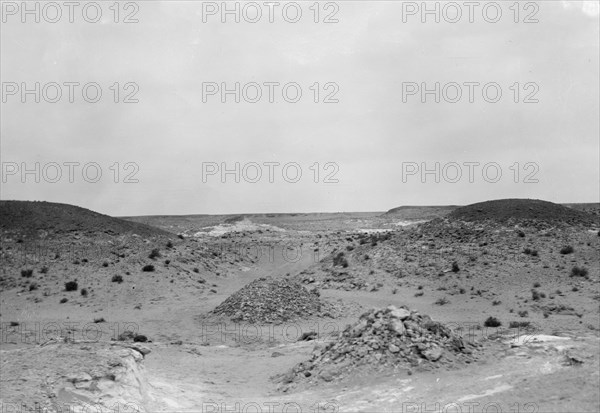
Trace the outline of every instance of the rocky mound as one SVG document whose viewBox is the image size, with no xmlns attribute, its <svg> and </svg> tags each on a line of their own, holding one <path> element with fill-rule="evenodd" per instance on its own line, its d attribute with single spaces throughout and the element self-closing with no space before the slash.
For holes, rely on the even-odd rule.
<svg viewBox="0 0 600 413">
<path fill-rule="evenodd" d="M 593 215 L 564 206 L 546 201 L 531 199 L 502 199 L 477 203 L 462 207 L 455 210 L 448 215 L 448 219 L 472 222 L 494 221 L 503 224 L 544 223 L 552 225 L 560 224 L 592 226 L 598 226 L 598 218 Z"/>
<path fill-rule="evenodd" d="M 426 369 L 444 365 L 451 365 L 475 358 L 472 351 L 479 346 L 472 343 L 465 344 L 460 336 L 454 334 L 449 328 L 438 322 L 432 321 L 430 317 L 402 307 L 389 306 L 385 309 L 374 309 L 362 315 L 354 325 L 348 326 L 337 340 L 315 350 L 311 359 L 298 364 L 288 373 L 275 379 L 281 381 L 280 388 L 285 391 L 299 382 L 311 383 L 338 380 L 353 376 L 360 371 L 379 371 L 383 369 L 399 369 L 410 370 L 416 367 Z"/>
<path fill-rule="evenodd" d="M 317 290 L 309 291 L 298 282 L 285 279 L 275 279 L 270 278 L 260 278 L 250 283 L 229 297 L 210 313 L 217 315 L 224 315 L 236 322 L 261 323 L 280 323 L 322 314 L 328 311 L 329 306 L 321 301 L 320 296 Z"/>
<path fill-rule="evenodd" d="M 143 237 L 163 236 L 172 235 L 162 230 L 146 225 L 115 218 L 72 205 L 47 202 L 21 201 L 0 201 L 0 231 L 37 237 L 43 233 L 48 236 L 59 235 L 72 232 L 79 232 L 83 234 L 92 235 L 98 233 L 103 233 L 111 235 L 136 234 Z"/>
</svg>

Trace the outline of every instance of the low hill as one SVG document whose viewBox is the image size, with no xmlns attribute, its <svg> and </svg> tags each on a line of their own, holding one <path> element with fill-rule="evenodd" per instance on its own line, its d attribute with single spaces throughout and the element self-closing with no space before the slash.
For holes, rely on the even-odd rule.
<svg viewBox="0 0 600 413">
<path fill-rule="evenodd" d="M 573 225 L 598 226 L 598 217 L 594 215 L 551 202 L 533 199 L 502 199 L 477 203 L 458 208 L 448 215 L 448 219 L 471 222 L 488 221 L 493 221 L 504 224 L 512 222 L 534 221 L 546 223 L 554 225 L 559 223 Z"/>
<path fill-rule="evenodd" d="M 88 235 L 103 233 L 111 235 L 134 234 L 144 237 L 163 236 L 172 235 L 160 229 L 142 224 L 115 218 L 73 205 L 57 203 L 32 201 L 0 201 L 0 231 L 32 236 L 38 236 L 41 230 L 47 232 L 49 236 L 58 235 L 71 232 L 78 232 Z"/>
</svg>

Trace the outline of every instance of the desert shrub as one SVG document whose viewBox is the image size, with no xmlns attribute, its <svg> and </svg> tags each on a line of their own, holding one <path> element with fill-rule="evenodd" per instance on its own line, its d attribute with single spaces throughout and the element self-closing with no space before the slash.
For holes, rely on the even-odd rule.
<svg viewBox="0 0 600 413">
<path fill-rule="evenodd" d="M 184 239 L 184 235 L 182 234 L 178 234 L 178 238 L 182 239 L 183 240 Z"/>
<path fill-rule="evenodd" d="M 193 267 L 193 272 L 198 273 L 199 273 L 199 270 L 196 266 L 194 269 Z"/>
<path fill-rule="evenodd" d="M 443 305 L 445 305 L 449 303 L 449 300 L 445 297 L 443 297 L 436 300 L 434 304 L 442 306 Z"/>
<path fill-rule="evenodd" d="M 584 267 L 578 267 L 576 266 L 572 268 L 571 272 L 570 277 L 579 277 L 577 276 L 583 277 L 587 277 L 588 273 L 588 270 Z"/>
<path fill-rule="evenodd" d="M 67 298 L 63 298 L 60 300 L 60 304 L 63 304 L 69 301 L 68 300 Z"/>
<path fill-rule="evenodd" d="M 151 259 L 154 259 L 158 257 L 160 257 L 160 253 L 158 249 L 156 248 L 154 249 L 153 249 L 149 255 L 150 260 Z"/>
<path fill-rule="evenodd" d="M 123 282 L 123 277 L 120 275 L 113 275 L 112 279 L 111 280 L 112 282 L 121 283 Z"/>
<path fill-rule="evenodd" d="M 492 302 L 493 307 L 494 306 L 496 306 L 502 303 L 501 302 L 500 300 L 496 300 Z"/>
<path fill-rule="evenodd" d="M 422 292 L 418 292 L 414 294 L 414 297 L 419 297 L 424 295 L 424 292 L 420 291 Z"/>
<path fill-rule="evenodd" d="M 145 265 L 142 269 L 142 271 L 147 272 L 151 272 L 155 271 L 155 267 L 153 265 L 149 264 L 147 265 Z"/>
<path fill-rule="evenodd" d="M 526 310 L 522 310 L 524 311 L 518 311 L 518 315 L 523 318 L 528 316 L 528 311 Z"/>
<path fill-rule="evenodd" d="M 466 292 L 467 291 L 463 288 L 460 288 L 459 291 L 460 294 L 465 294 Z"/>
<path fill-rule="evenodd" d="M 456 272 L 455 273 L 460 271 L 460 269 L 457 262 L 455 260 L 452 264 L 452 272 Z"/>
<path fill-rule="evenodd" d="M 561 248 L 560 253 L 564 255 L 570 254 L 574 252 L 574 248 L 573 247 L 569 245 L 570 246 L 563 246 L 565 247 Z"/>
<path fill-rule="evenodd" d="M 167 259 L 167 260 L 164 261 L 165 265 L 169 265 L 171 261 Z"/>
<path fill-rule="evenodd" d="M 168 241 L 166 245 L 167 248 L 171 248 L 173 247 L 173 243 L 170 241 Z"/>
<path fill-rule="evenodd" d="M 23 269 L 25 270 L 21 270 L 21 276 L 27 278 L 28 278 L 32 277 L 33 271 L 32 269 Z"/>
<path fill-rule="evenodd" d="M 533 252 L 532 251 L 530 248 L 525 248 L 523 251 L 524 254 L 529 255 Z"/>
<path fill-rule="evenodd" d="M 147 342 L 148 340 L 148 338 L 144 335 L 135 335 L 133 339 L 134 342 Z"/>
<path fill-rule="evenodd" d="M 75 281 L 69 281 L 65 283 L 65 291 L 76 291 L 78 288 L 78 283 Z"/>
<path fill-rule="evenodd" d="M 535 301 L 537 301 L 541 298 L 540 294 L 537 290 L 533 289 L 531 291 L 532 295 L 532 299 Z"/>
<path fill-rule="evenodd" d="M 579 288 L 577 286 L 573 286 L 571 291 L 574 292 L 580 291 L 579 290 Z"/>
<path fill-rule="evenodd" d="M 487 327 L 498 327 L 502 324 L 497 318 L 490 316 L 484 322 L 484 326 Z"/>
<path fill-rule="evenodd" d="M 518 236 L 521 237 L 525 237 L 525 233 L 521 230 L 518 230 L 517 233 Z"/>
<path fill-rule="evenodd" d="M 106 262 L 103 262 L 102 266 L 104 267 L 108 267 L 109 265 L 109 263 L 105 261 Z"/>
<path fill-rule="evenodd" d="M 342 266 L 343 268 L 347 268 L 349 264 L 348 263 L 347 259 L 345 257 L 343 252 L 339 252 L 338 254 L 334 256 L 333 261 L 333 265 L 336 266 Z"/>
<path fill-rule="evenodd" d="M 354 246 L 352 245 L 348 245 L 347 247 L 346 245 L 346 250 L 349 251 L 350 251 L 354 250 Z"/>
<path fill-rule="evenodd" d="M 534 288 L 538 288 L 542 285 L 538 282 L 535 282 L 533 285 Z"/>
<path fill-rule="evenodd" d="M 101 318 L 97 318 L 92 321 L 95 323 L 102 323 L 106 321 L 103 317 L 99 317 Z"/>
<path fill-rule="evenodd" d="M 88 290 L 86 288 L 82 288 L 80 292 L 82 296 L 86 297 L 88 294 Z"/>
<path fill-rule="evenodd" d="M 535 257 L 539 256 L 538 255 L 538 251 L 536 250 L 532 250 L 531 255 Z"/>
<path fill-rule="evenodd" d="M 47 273 L 49 269 L 47 269 L 49 268 L 45 266 L 43 267 L 39 270 L 40 273 L 45 274 Z"/>
<path fill-rule="evenodd" d="M 529 321 L 511 321 L 509 325 L 509 328 L 525 328 L 529 327 L 530 323 Z"/>
<path fill-rule="evenodd" d="M 29 291 L 33 291 L 38 289 L 38 287 L 37 283 L 34 282 L 29 285 Z"/>
</svg>

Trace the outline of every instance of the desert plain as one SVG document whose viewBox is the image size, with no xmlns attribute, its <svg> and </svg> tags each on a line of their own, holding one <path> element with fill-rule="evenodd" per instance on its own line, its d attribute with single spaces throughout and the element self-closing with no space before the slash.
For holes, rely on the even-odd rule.
<svg viewBox="0 0 600 413">
<path fill-rule="evenodd" d="M 111 217 L 71 205 L 22 201 L 0 201 L 0 322 L 2 327 L 0 384 L 2 412 L 133 412 L 599 412 L 600 289 L 600 204 L 560 204 L 530 199 L 504 199 L 463 206 L 404 206 L 373 213 L 366 212 Z"/>
</svg>

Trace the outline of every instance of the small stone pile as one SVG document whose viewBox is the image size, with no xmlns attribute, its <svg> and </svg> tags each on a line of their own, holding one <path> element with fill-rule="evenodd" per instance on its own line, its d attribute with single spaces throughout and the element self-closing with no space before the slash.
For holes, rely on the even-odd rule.
<svg viewBox="0 0 600 413">
<path fill-rule="evenodd" d="M 284 391 L 301 382 L 331 381 L 355 375 L 358 369 L 379 371 L 387 368 L 411 370 L 416 367 L 427 369 L 443 365 L 450 365 L 464 361 L 471 362 L 474 358 L 474 351 L 479 345 L 471 343 L 465 345 L 461 337 L 455 334 L 443 324 L 433 321 L 430 317 L 402 307 L 390 306 L 384 309 L 375 309 L 363 314 L 355 324 L 347 326 L 338 339 L 314 350 L 310 360 L 298 364 L 288 373 L 275 379 L 281 380 L 280 389 Z"/>
<path fill-rule="evenodd" d="M 276 279 L 270 278 L 260 278 L 250 283 L 229 297 L 211 312 L 215 315 L 225 315 L 235 322 L 276 324 L 317 315 L 327 315 L 329 305 L 323 303 L 317 290 L 308 291 L 300 282 L 287 279 Z"/>
</svg>

